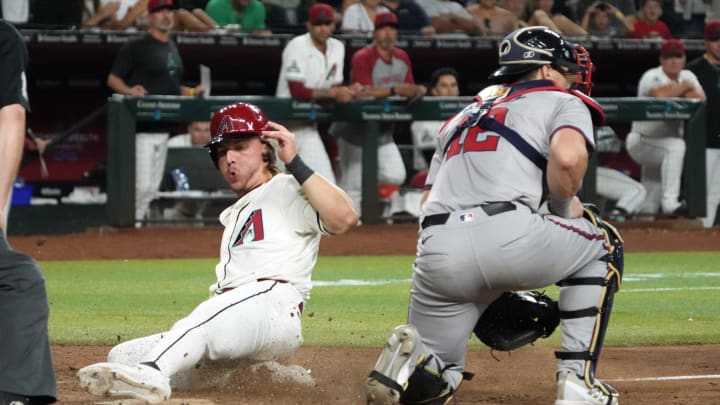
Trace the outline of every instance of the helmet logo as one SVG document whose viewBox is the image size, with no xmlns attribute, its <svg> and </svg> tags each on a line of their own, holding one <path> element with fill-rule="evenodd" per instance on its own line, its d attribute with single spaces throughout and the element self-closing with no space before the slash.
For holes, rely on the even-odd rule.
<svg viewBox="0 0 720 405">
<path fill-rule="evenodd" d="M 217 135 L 223 134 L 225 133 L 232 132 L 233 126 L 231 120 L 233 119 L 228 115 L 224 115 L 218 128 L 216 136 Z"/>
<path fill-rule="evenodd" d="M 500 44 L 499 49 L 499 56 L 503 56 L 507 55 L 510 51 L 511 47 L 511 45 L 509 40 L 505 40 Z"/>
<path fill-rule="evenodd" d="M 523 59 L 531 59 L 535 57 L 535 52 L 531 50 L 530 50 L 523 52 Z"/>
</svg>

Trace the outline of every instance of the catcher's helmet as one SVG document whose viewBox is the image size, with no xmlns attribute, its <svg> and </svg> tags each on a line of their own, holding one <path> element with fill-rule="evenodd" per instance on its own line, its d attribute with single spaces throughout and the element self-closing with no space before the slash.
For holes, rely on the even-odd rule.
<svg viewBox="0 0 720 405">
<path fill-rule="evenodd" d="M 225 139 L 239 138 L 245 136 L 260 135 L 262 130 L 266 129 L 268 119 L 262 110 L 255 105 L 239 102 L 227 106 L 214 113 L 211 120 L 211 139 L 205 146 L 209 148 L 209 153 L 212 160 L 216 167 L 218 166 L 217 145 Z"/>
<path fill-rule="evenodd" d="M 506 36 L 499 45 L 498 54 L 500 67 L 490 75 L 489 79 L 495 82 L 509 82 L 517 79 L 522 75 L 527 73 L 544 65 L 551 65 L 555 68 L 569 74 L 579 73 L 581 77 L 588 64 L 580 60 L 579 50 L 582 49 L 587 62 L 590 62 L 588 52 L 576 44 L 568 41 L 558 34 L 545 27 L 535 26 L 516 30 Z"/>
</svg>

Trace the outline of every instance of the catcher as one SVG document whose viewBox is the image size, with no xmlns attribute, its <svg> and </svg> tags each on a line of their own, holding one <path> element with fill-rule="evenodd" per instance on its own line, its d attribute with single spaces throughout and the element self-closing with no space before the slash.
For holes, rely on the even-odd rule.
<svg viewBox="0 0 720 405">
<path fill-rule="evenodd" d="M 589 152 L 594 148 L 593 121 L 600 125 L 605 117 L 599 106 L 579 90 L 589 93 L 592 65 L 586 50 L 544 27 L 530 27 L 517 30 L 505 37 L 499 47 L 499 68 L 489 77 L 499 84 L 480 91 L 475 100 L 442 127 L 427 179 L 420 219 L 420 229 L 409 307 L 408 323 L 394 329 L 365 385 L 368 404 L 446 404 L 469 375 L 464 372 L 468 338 L 473 333 L 495 350 L 511 350 L 550 334 L 561 321 L 562 349 L 556 353 L 557 396 L 554 405 L 617 405 L 617 391 L 594 376 L 623 268 L 621 239 L 616 230 L 602 220 L 575 196 L 586 170 Z M 558 304 L 539 293 L 511 292 L 542 288 L 557 283 L 560 287 Z M 549 214 L 539 212 L 546 192 Z"/>
<path fill-rule="evenodd" d="M 321 235 L 341 234 L 355 226 L 358 218 L 350 199 L 344 192 L 308 167 L 298 156 L 294 134 L 281 125 L 268 121 L 264 113 L 254 105 L 239 103 L 225 107 L 213 115 L 211 122 L 211 139 L 207 146 L 212 160 L 238 197 L 238 201 L 221 213 L 220 221 L 225 227 L 221 243 L 220 260 L 215 269 L 217 282 L 210 286 L 210 297 L 167 332 L 125 342 L 112 349 L 106 362 L 83 367 L 78 373 L 80 384 L 92 394 L 130 397 L 158 404 L 171 396 L 170 378 L 180 372 L 194 368 L 200 361 L 247 359 L 254 361 L 282 360 L 292 355 L 303 343 L 300 319 L 304 304 L 309 299 L 311 274 L 316 262 Z M 289 175 L 281 173 L 276 164 L 276 156 L 285 163 Z"/>
</svg>

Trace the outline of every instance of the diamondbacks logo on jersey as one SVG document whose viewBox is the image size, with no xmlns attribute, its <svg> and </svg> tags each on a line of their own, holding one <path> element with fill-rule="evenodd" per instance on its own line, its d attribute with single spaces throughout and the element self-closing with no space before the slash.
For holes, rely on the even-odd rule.
<svg viewBox="0 0 720 405">
<path fill-rule="evenodd" d="M 264 229 L 262 217 L 262 210 L 255 210 L 250 215 L 243 226 L 232 246 L 235 247 L 247 244 L 253 241 L 264 240 Z"/>
<path fill-rule="evenodd" d="M 298 73 L 300 73 L 300 69 L 297 63 L 297 61 L 293 60 L 291 64 L 287 67 L 287 72 Z"/>
</svg>

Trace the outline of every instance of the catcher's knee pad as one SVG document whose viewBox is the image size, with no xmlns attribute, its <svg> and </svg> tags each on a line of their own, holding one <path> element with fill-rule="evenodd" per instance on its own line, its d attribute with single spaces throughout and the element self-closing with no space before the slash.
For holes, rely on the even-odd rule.
<svg viewBox="0 0 720 405">
<path fill-rule="evenodd" d="M 579 352 L 555 352 L 556 358 L 563 360 L 585 360 L 584 379 L 589 388 L 596 384 L 594 374 L 608 325 L 611 311 L 613 306 L 615 293 L 619 290 L 624 269 L 623 240 L 616 228 L 604 221 L 594 212 L 586 208 L 584 216 L 604 232 L 608 251 L 603 260 L 607 266 L 607 274 L 603 277 L 577 277 L 564 280 L 557 284 L 561 287 L 565 287 L 585 285 L 595 285 L 601 288 L 600 298 L 597 306 L 588 307 L 570 311 L 560 311 L 560 319 L 571 319 L 589 317 L 594 317 L 594 327 L 587 351 Z M 613 395 L 610 388 L 606 388 L 603 384 L 602 389 L 608 395 Z"/>
<path fill-rule="evenodd" d="M 476 336 L 485 344 L 495 350 L 510 351 L 533 342 L 541 337 L 549 337 L 560 323 L 558 304 L 545 294 L 535 291 L 520 291 L 518 292 L 506 292 L 490 304 L 478 321 L 474 329 Z"/>
<path fill-rule="evenodd" d="M 433 360 L 435 356 L 422 356 L 418 359 L 415 369 L 409 378 L 405 389 L 402 393 L 400 399 L 400 403 L 406 405 L 422 404 L 435 405 L 443 405 L 448 403 L 453 396 L 454 391 L 448 382 L 444 379 L 443 374 L 448 367 L 438 370 L 438 363 Z"/>
</svg>

